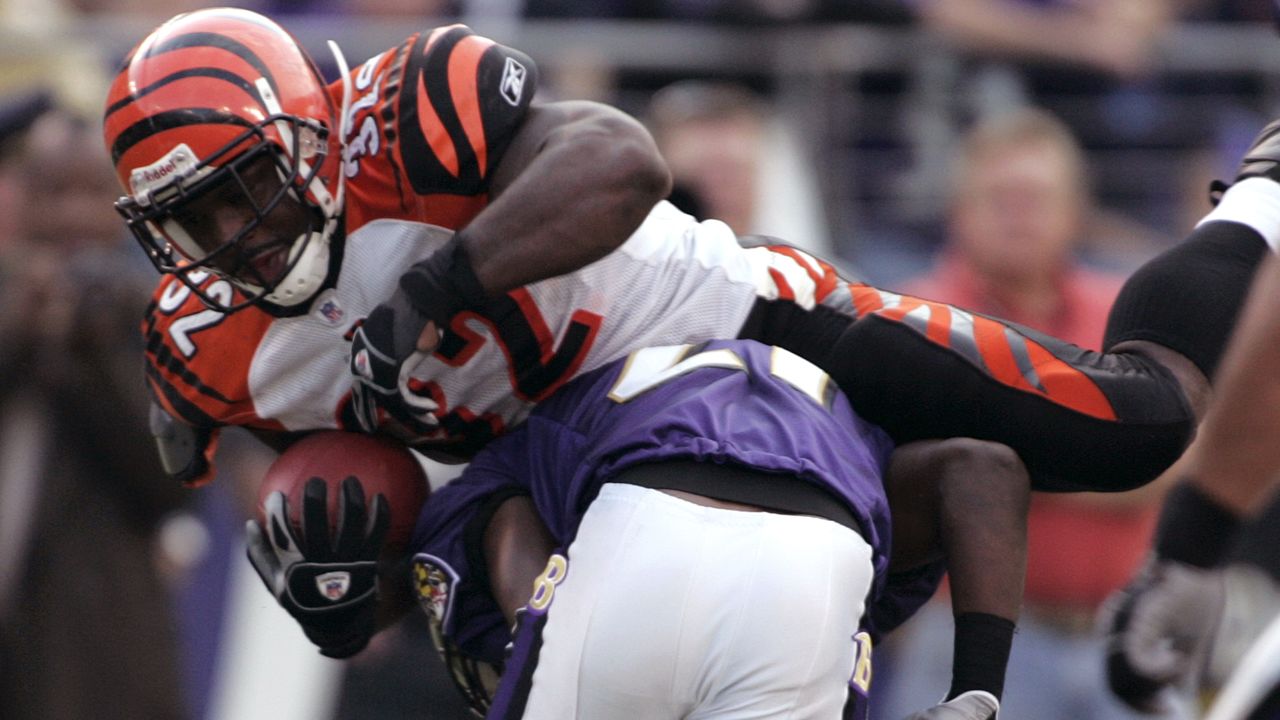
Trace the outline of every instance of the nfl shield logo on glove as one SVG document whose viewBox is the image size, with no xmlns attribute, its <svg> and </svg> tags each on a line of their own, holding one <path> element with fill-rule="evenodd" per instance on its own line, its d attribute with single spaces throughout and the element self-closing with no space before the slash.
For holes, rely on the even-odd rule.
<svg viewBox="0 0 1280 720">
<path fill-rule="evenodd" d="M 359 376 L 368 379 L 372 379 L 373 375 L 368 349 L 360 349 L 357 353 L 354 359 L 354 367 Z"/>
<path fill-rule="evenodd" d="M 350 587 L 351 578 L 349 572 L 343 571 L 336 571 L 318 575 L 315 579 L 319 592 L 327 599 L 335 602 L 345 597 Z"/>
</svg>

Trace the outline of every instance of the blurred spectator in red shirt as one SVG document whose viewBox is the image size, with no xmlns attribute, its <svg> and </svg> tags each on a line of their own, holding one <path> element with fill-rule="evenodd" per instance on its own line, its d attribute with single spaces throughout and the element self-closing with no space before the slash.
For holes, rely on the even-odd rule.
<svg viewBox="0 0 1280 720">
<path fill-rule="evenodd" d="M 945 242 L 933 270 L 902 285 L 901 291 L 1004 317 L 1087 347 L 1100 347 L 1108 310 L 1124 278 L 1086 268 L 1076 257 L 1093 213 L 1084 156 L 1072 134 L 1057 118 L 1039 109 L 1022 109 L 983 120 L 964 137 L 952 170 Z M 1003 710 L 1012 717 L 1035 717 L 1040 720 L 1135 718 L 1107 693 L 1101 671 L 1102 644 L 1092 631 L 1095 612 L 1109 592 L 1125 583 L 1142 559 L 1153 528 L 1158 489 L 1115 495 L 1034 495 L 1029 518 L 1028 568 L 1025 603 L 1011 660 Z M 935 698 L 910 696 L 917 687 L 928 693 L 939 685 L 928 678 L 932 664 L 945 679 L 951 654 L 942 652 L 951 634 L 945 603 L 935 602 L 894 657 L 906 671 L 893 677 L 886 718 L 903 716 L 900 710 Z"/>
</svg>

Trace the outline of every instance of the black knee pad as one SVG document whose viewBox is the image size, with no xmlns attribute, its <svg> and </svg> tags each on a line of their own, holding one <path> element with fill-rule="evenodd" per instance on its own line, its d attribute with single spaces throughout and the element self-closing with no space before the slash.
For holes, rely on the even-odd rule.
<svg viewBox="0 0 1280 720">
<path fill-rule="evenodd" d="M 1187 357 L 1208 377 L 1212 378 L 1227 340 L 1233 328 L 1256 270 L 1268 250 L 1266 243 L 1256 231 L 1242 224 L 1225 221 L 1207 223 L 1196 229 L 1186 241 L 1162 253 L 1138 269 L 1126 282 L 1111 309 L 1103 346 L 1108 350 L 1118 343 L 1131 340 L 1145 340 L 1165 346 Z"/>
</svg>

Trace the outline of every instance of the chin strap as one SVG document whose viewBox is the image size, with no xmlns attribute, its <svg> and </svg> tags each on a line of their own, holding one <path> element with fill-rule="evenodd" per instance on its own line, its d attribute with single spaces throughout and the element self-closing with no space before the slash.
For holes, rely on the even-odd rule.
<svg viewBox="0 0 1280 720">
<path fill-rule="evenodd" d="M 346 141 L 350 128 L 350 109 L 352 101 L 352 89 L 349 66 L 342 51 L 335 41 L 329 39 L 328 45 L 339 71 L 343 86 L 342 101 L 339 114 L 338 127 L 339 161 L 345 160 Z M 341 213 L 345 191 L 345 171 L 341 170 L 337 173 L 337 185 L 334 195 L 336 210 L 335 216 Z"/>
<path fill-rule="evenodd" d="M 270 302 L 286 306 L 292 306 L 310 298 L 328 272 L 328 238 L 332 237 L 341 219 L 345 192 L 345 173 L 341 168 L 346 146 L 346 138 L 349 132 L 352 91 L 349 66 L 342 51 L 335 41 L 329 40 L 328 45 L 339 71 L 343 87 L 342 100 L 337 119 L 337 160 L 339 164 L 334 192 L 330 194 L 319 177 L 312 178 L 307 189 L 320 205 L 325 217 L 324 225 L 318 233 L 309 233 L 320 237 L 301 236 L 294 242 L 289 258 L 295 269 L 285 276 L 275 289 L 264 297 Z M 265 81 L 259 81 L 259 88 L 269 113 L 282 113 L 278 101 Z M 278 129 L 286 147 L 292 147 L 292 132 L 286 123 L 279 123 Z M 323 254 L 304 263 L 297 257 L 309 250 Z M 297 158 L 299 169 L 304 174 L 311 173 L 305 160 Z M 299 265 L 304 274 L 298 278 Z"/>
</svg>

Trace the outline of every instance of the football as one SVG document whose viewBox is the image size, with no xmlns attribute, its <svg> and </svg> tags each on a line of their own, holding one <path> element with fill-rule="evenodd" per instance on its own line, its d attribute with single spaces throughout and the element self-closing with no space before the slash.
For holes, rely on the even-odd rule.
<svg viewBox="0 0 1280 720">
<path fill-rule="evenodd" d="M 259 521 L 265 523 L 265 501 L 272 492 L 280 491 L 286 494 L 290 520 L 296 528 L 300 527 L 303 488 L 309 479 L 319 476 L 328 486 L 327 506 L 331 533 L 335 532 L 341 482 L 350 475 L 359 478 L 368 505 L 379 492 L 385 496 L 390 510 L 390 526 L 386 542 L 388 548 L 395 549 L 407 546 L 420 510 L 429 492 L 426 473 L 414 454 L 404 446 L 391 440 L 357 433 L 334 430 L 315 432 L 294 443 L 271 464 L 259 486 L 257 508 Z"/>
</svg>

